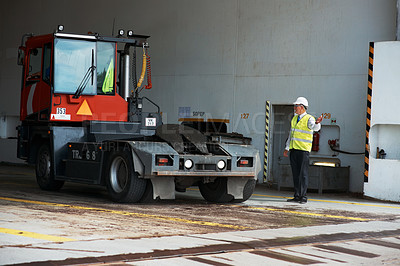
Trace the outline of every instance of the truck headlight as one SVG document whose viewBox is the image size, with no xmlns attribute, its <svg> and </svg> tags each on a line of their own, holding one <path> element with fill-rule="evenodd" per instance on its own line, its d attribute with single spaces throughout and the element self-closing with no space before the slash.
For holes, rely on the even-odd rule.
<svg viewBox="0 0 400 266">
<path fill-rule="evenodd" d="M 189 159 L 187 159 L 184 163 L 185 168 L 187 169 L 191 169 L 193 166 L 193 161 Z"/>
<path fill-rule="evenodd" d="M 226 164 L 224 160 L 220 160 L 219 162 L 218 160 L 217 166 L 219 170 L 223 170 L 225 168 Z"/>
</svg>

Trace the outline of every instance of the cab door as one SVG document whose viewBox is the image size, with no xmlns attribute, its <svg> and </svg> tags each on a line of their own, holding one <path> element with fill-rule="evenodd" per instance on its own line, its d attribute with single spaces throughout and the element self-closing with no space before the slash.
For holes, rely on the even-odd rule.
<svg viewBox="0 0 400 266">
<path fill-rule="evenodd" d="M 24 68 L 21 97 L 20 119 L 24 120 L 45 121 L 49 121 L 49 114 L 50 106 L 52 63 L 51 65 L 52 48 L 52 44 L 51 40 L 34 40 L 34 37 L 27 41 L 26 51 L 27 53 L 25 61 Z"/>
</svg>

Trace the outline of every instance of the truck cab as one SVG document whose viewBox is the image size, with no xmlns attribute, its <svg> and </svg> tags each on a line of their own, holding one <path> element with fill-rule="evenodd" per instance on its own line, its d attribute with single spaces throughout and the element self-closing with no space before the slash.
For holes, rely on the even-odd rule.
<svg viewBox="0 0 400 266">
<path fill-rule="evenodd" d="M 32 36 L 28 38 L 24 46 L 20 47 L 19 61 L 23 66 L 22 87 L 20 117 L 21 121 L 50 122 L 80 122 L 90 120 L 113 121 L 128 121 L 127 107 L 129 103 L 120 96 L 124 93 L 121 87 L 117 86 L 117 46 L 118 42 L 124 41 L 128 44 L 137 47 L 143 47 L 148 36 L 136 36 L 131 39 L 123 40 L 116 38 L 100 38 L 95 35 L 80 35 L 57 32 L 53 34 L 40 36 Z"/>
</svg>

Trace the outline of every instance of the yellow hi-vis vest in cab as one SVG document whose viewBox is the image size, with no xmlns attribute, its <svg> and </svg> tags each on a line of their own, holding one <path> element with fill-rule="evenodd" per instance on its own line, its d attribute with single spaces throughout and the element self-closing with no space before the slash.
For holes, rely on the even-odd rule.
<svg viewBox="0 0 400 266">
<path fill-rule="evenodd" d="M 114 63 L 112 58 L 111 60 L 108 67 L 105 78 L 103 83 L 102 90 L 103 93 L 106 94 L 112 93 L 114 88 Z"/>
<path fill-rule="evenodd" d="M 291 122 L 291 130 L 290 149 L 294 149 L 299 150 L 306 151 L 310 152 L 312 148 L 313 134 L 313 130 L 309 129 L 308 126 L 308 121 L 312 116 L 308 114 L 306 114 L 301 118 L 299 122 L 297 122 L 298 116 L 299 115 L 294 116 Z"/>
</svg>

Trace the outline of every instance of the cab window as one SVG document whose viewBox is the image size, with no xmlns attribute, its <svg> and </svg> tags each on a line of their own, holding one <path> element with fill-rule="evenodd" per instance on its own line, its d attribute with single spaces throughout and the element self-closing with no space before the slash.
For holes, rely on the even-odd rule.
<svg viewBox="0 0 400 266">
<path fill-rule="evenodd" d="M 43 48 L 34 48 L 29 51 L 29 68 L 28 72 L 27 81 L 39 80 L 40 79 L 41 69 L 42 49 Z"/>
<path fill-rule="evenodd" d="M 43 59 L 42 78 L 46 83 L 50 84 L 50 80 L 51 64 L 51 43 L 49 43 L 44 45 Z"/>
<path fill-rule="evenodd" d="M 115 44 L 106 42 L 97 42 L 97 64 L 96 68 L 97 74 L 97 94 L 110 95 L 114 95 L 115 93 L 114 87 L 115 81 L 114 72 L 115 74 Z"/>
</svg>

